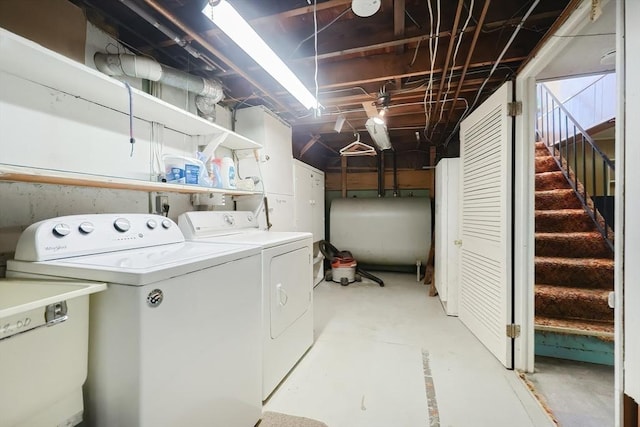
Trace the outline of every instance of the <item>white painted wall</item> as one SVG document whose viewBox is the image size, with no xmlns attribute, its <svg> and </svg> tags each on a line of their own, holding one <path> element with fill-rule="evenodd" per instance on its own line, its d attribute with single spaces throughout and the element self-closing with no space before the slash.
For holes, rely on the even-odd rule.
<svg viewBox="0 0 640 427">
<path fill-rule="evenodd" d="M 607 0 L 601 2 L 604 12 L 602 18 L 593 23 L 589 19 L 591 0 L 583 0 L 573 13 L 518 74 L 515 87 L 516 97 L 523 102 L 523 114 L 516 117 L 516 149 L 514 153 L 515 165 L 514 173 L 515 181 L 515 233 L 514 272 L 515 276 L 514 295 L 514 307 L 515 323 L 521 325 L 521 337 L 515 341 L 515 368 L 533 373 L 534 365 L 534 148 L 535 124 L 537 108 L 536 101 L 536 81 L 540 79 L 554 79 L 568 76 L 602 72 L 599 62 L 599 56 L 584 55 L 585 48 L 584 41 L 594 37 L 574 37 L 579 34 L 589 34 L 598 29 L 609 32 L 614 31 L 611 22 L 615 23 L 615 7 L 618 2 Z M 614 15 L 613 22 L 610 15 Z"/>
<path fill-rule="evenodd" d="M 196 151 L 201 141 L 159 126 L 153 131 L 150 123 L 139 120 L 134 120 L 134 134 L 136 141 L 132 157 L 128 133 L 128 116 L 123 114 L 7 74 L 0 74 L 0 163 L 148 180 L 161 170 L 156 157 L 163 153 L 190 155 Z M 11 258 L 21 231 L 33 222 L 56 216 L 87 213 L 130 212 L 135 213 L 152 211 L 155 194 L 139 191 L 100 189 L 69 186 L 0 182 L 0 277 L 4 276 L 5 259 Z M 85 49 L 85 65 L 94 68 L 93 56 L 96 51 L 113 53 L 126 50 L 117 41 L 88 22 Z M 193 96 L 172 87 L 161 87 L 159 98 L 195 113 Z M 180 213 L 193 209 L 189 195 L 168 194 L 170 207 L 169 217 L 176 219 Z M 216 123 L 231 129 L 231 112 L 220 106 L 216 107 Z M 126 78 L 133 88 L 142 88 L 141 79 Z M 222 154 L 229 155 L 228 151 L 220 149 Z"/>
</svg>

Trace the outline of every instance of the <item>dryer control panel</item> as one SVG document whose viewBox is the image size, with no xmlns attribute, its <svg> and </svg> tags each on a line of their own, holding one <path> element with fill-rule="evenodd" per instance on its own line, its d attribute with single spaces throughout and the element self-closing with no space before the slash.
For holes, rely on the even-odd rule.
<svg viewBox="0 0 640 427">
<path fill-rule="evenodd" d="M 234 234 L 251 230 L 258 230 L 258 222 L 252 211 L 194 211 L 181 214 L 178 218 L 178 224 L 187 239 L 191 239 L 220 236 Z"/>
<path fill-rule="evenodd" d="M 45 261 L 70 257 L 146 247 L 174 243 L 185 242 L 184 237 L 178 226 L 170 219 L 162 216 L 150 214 L 90 214 L 65 216 L 45 220 L 32 224 L 21 234 L 16 248 L 15 259 L 23 261 Z"/>
</svg>

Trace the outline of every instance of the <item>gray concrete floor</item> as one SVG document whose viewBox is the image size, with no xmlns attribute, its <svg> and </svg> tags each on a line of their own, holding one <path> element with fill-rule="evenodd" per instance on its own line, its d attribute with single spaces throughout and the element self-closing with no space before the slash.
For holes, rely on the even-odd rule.
<svg viewBox="0 0 640 427">
<path fill-rule="evenodd" d="M 614 426 L 614 367 L 601 365 L 537 356 L 535 362 L 535 373 L 525 375 L 533 385 L 555 417 L 560 427 L 603 427 Z"/>
<path fill-rule="evenodd" d="M 540 427 L 553 425 L 538 402 L 515 372 L 505 369 L 457 318 L 446 316 L 438 297 L 428 297 L 428 287 L 417 281 L 414 274 L 377 273 L 385 282 L 385 288 L 367 280 L 344 287 L 332 282 L 322 282 L 314 292 L 315 343 L 267 402 L 264 410 L 312 418 L 324 422 L 330 427 Z"/>
</svg>

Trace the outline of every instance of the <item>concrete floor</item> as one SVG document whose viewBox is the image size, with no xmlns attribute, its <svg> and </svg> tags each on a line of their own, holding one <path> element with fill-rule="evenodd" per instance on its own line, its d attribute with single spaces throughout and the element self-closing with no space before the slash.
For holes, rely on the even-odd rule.
<svg viewBox="0 0 640 427">
<path fill-rule="evenodd" d="M 541 406 L 515 372 L 506 370 L 467 329 L 457 318 L 445 316 L 438 297 L 428 297 L 428 287 L 417 281 L 415 275 L 396 273 L 377 273 L 387 284 L 383 289 L 373 282 L 354 283 L 346 287 L 330 282 L 323 282 L 315 288 L 315 344 L 266 403 L 265 410 L 312 418 L 324 422 L 330 427 L 448 426 L 463 427 L 537 427 L 553 425 Z"/>
<path fill-rule="evenodd" d="M 535 364 L 535 373 L 527 374 L 527 378 L 541 395 L 561 427 L 603 427 L 614 426 L 614 367 L 608 366 L 536 356 Z"/>
</svg>

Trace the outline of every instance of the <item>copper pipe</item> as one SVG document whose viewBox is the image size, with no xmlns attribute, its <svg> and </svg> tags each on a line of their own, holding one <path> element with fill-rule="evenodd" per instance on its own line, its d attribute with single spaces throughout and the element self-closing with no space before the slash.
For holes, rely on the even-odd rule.
<svg viewBox="0 0 640 427">
<path fill-rule="evenodd" d="M 438 108 L 440 106 L 442 110 L 444 107 L 444 103 L 440 105 L 439 106 L 443 91 L 447 73 L 449 68 L 449 61 L 450 61 L 456 36 L 458 26 L 462 10 L 464 0 L 459 0 L 450 37 L 448 48 L 445 61 L 443 66 L 442 71 L 439 88 L 437 94 L 436 99 L 435 114 L 429 118 L 429 122 L 431 122 L 426 124 L 428 125 L 432 122 L 432 117 L 437 116 Z M 433 129 L 431 129 L 431 137 L 433 134 Z"/>
<path fill-rule="evenodd" d="M 281 108 L 290 113 L 294 113 L 291 109 L 280 102 L 275 96 L 271 95 L 268 91 L 236 65 L 228 58 L 198 34 L 172 14 L 171 12 L 160 5 L 154 0 L 144 0 L 146 4 L 162 15 L 190 37 L 197 42 L 212 54 L 228 65 L 228 67 L 232 69 L 265 95 L 271 99 Z"/>
<path fill-rule="evenodd" d="M 491 0 L 486 0 L 480 16 L 478 21 L 476 27 L 470 48 L 457 86 L 455 94 L 452 99 L 457 99 L 461 90 L 466 74 L 469 65 L 475 49 L 476 43 L 482 28 Z M 453 117 L 454 109 L 451 109 L 447 118 L 445 126 L 446 127 Z"/>
</svg>

